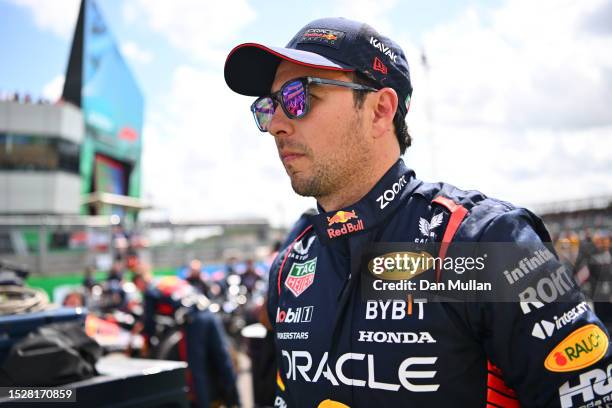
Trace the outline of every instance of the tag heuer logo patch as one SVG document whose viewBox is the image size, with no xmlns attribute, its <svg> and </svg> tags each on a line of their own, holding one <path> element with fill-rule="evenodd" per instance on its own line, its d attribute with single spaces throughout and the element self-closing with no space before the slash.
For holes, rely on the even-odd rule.
<svg viewBox="0 0 612 408">
<path fill-rule="evenodd" d="M 285 282 L 285 286 L 297 297 L 303 293 L 314 281 L 317 257 L 304 263 L 293 263 L 288 276 Z"/>
</svg>

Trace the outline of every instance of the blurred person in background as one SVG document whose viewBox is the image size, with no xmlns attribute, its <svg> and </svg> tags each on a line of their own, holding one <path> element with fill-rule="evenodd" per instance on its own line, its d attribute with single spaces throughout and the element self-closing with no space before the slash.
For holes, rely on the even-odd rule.
<svg viewBox="0 0 612 408">
<path fill-rule="evenodd" d="M 112 226 L 111 239 L 111 246 L 113 250 L 113 255 L 115 259 L 119 259 L 124 260 L 127 250 L 129 246 L 129 237 L 121 224 Z"/>
<path fill-rule="evenodd" d="M 110 282 L 111 281 L 117 281 L 120 283 L 123 281 L 124 277 L 124 264 L 122 260 L 118 258 L 116 258 L 112 263 L 110 271 L 108 272 L 106 280 Z"/>
<path fill-rule="evenodd" d="M 85 306 L 85 297 L 83 293 L 79 291 L 72 291 L 65 296 L 62 303 L 63 306 L 68 307 L 76 308 Z"/>
<path fill-rule="evenodd" d="M 188 382 L 190 386 L 193 405 L 197 407 L 209 407 L 216 400 L 222 400 L 231 407 L 240 405 L 236 382 L 236 376 L 231 357 L 226 333 L 218 316 L 207 308 L 200 309 L 195 303 L 191 306 L 184 306 L 184 299 L 193 298 L 195 289 L 185 281 L 175 276 L 168 276 L 159 280 L 154 286 L 145 292 L 144 324 L 143 333 L 148 344 L 150 357 L 170 359 L 168 345 L 173 345 L 172 349 L 176 348 L 179 359 L 187 362 L 189 369 Z M 157 314 L 174 319 L 174 326 L 166 327 L 164 333 L 159 333 L 156 318 Z M 178 345 L 173 343 L 179 333 Z M 182 316 L 181 321 L 177 320 L 177 316 Z M 156 342 L 152 341 L 155 336 Z"/>
<path fill-rule="evenodd" d="M 186 280 L 203 295 L 210 296 L 209 290 L 209 286 L 203 277 L 202 270 L 202 262 L 197 259 L 193 259 L 189 264 L 187 273 L 186 274 Z"/>
<path fill-rule="evenodd" d="M 584 229 L 583 237 L 580 242 L 578 253 L 575 264 L 576 271 L 585 266 L 592 253 L 595 251 L 595 246 L 592 238 L 592 232 L 590 228 Z"/>
<path fill-rule="evenodd" d="M 85 268 L 84 275 L 83 286 L 89 293 L 95 284 L 96 286 L 95 272 L 95 268 L 92 266 L 88 266 Z"/>
<path fill-rule="evenodd" d="M 247 289 L 249 293 L 252 293 L 258 281 L 262 280 L 262 274 L 257 270 L 253 259 L 249 257 L 245 262 L 246 269 L 242 272 L 241 277 L 241 282 Z"/>
<path fill-rule="evenodd" d="M 607 231 L 598 231 L 593 234 L 592 240 L 593 246 L 587 259 L 585 260 L 589 275 L 588 281 L 590 286 L 590 297 L 594 302 L 596 311 L 598 315 L 607 326 L 612 330 L 612 255 L 610 252 L 610 238 Z"/>
</svg>

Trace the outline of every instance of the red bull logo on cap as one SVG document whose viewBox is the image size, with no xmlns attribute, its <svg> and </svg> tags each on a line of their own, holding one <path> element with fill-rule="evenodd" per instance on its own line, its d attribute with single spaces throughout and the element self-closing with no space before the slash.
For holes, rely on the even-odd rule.
<svg viewBox="0 0 612 408">
<path fill-rule="evenodd" d="M 343 224 L 341 228 L 327 228 L 328 235 L 330 239 L 336 238 L 344 235 L 363 230 L 365 229 L 364 225 L 363 220 L 360 220 L 355 210 L 349 211 L 345 211 L 341 210 L 335 213 L 332 217 L 327 217 L 328 225 L 329 226 L 336 224 Z M 348 222 L 348 221 L 353 219 L 358 221 L 356 223 Z"/>
<path fill-rule="evenodd" d="M 312 33 L 306 33 L 308 34 L 304 34 L 304 37 L 316 38 L 320 38 L 325 39 L 329 41 L 333 41 L 337 39 L 337 36 L 332 34 Z"/>
</svg>

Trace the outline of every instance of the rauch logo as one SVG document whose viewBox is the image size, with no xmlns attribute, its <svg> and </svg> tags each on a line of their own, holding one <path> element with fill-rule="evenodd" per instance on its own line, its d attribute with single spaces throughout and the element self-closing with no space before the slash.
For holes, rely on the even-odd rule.
<svg viewBox="0 0 612 408">
<path fill-rule="evenodd" d="M 568 336 L 551 351 L 547 357 L 544 364 L 547 370 L 555 372 L 566 372 L 578 370 L 587 367 L 600 360 L 605 354 L 608 348 L 608 339 L 605 333 L 597 326 L 593 324 L 589 324 L 576 330 Z"/>
</svg>

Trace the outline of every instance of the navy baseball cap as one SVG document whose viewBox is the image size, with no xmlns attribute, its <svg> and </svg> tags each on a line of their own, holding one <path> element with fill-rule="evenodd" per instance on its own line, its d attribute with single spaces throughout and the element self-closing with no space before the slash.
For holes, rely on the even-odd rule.
<svg viewBox="0 0 612 408">
<path fill-rule="evenodd" d="M 326 18 L 313 21 L 302 28 L 284 48 L 263 45 L 256 43 L 246 43 L 236 46 L 227 57 L 224 70 L 225 81 L 232 90 L 240 94 L 258 97 L 269 93 L 279 64 L 283 60 L 315 68 L 361 73 L 381 87 L 389 87 L 395 90 L 399 99 L 398 109 L 403 117 L 407 112 L 412 91 L 408 65 L 404 52 L 394 41 L 380 34 L 367 24 L 343 18 Z"/>
</svg>

